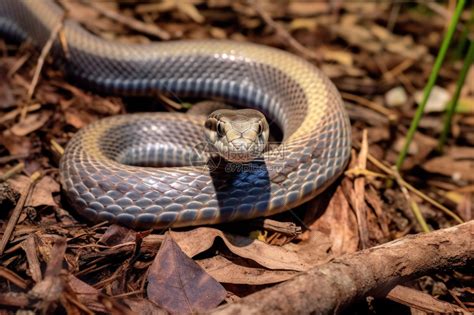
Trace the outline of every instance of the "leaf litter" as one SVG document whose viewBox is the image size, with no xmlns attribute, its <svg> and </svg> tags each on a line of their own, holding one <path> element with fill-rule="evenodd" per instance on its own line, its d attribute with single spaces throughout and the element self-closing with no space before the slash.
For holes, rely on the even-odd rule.
<svg viewBox="0 0 474 315">
<path fill-rule="evenodd" d="M 367 130 L 367 150 L 377 160 L 393 166 L 417 102 L 416 92 L 422 90 L 432 65 L 446 21 L 442 15 L 424 16 L 421 5 L 402 5 L 394 19 L 394 5 L 387 3 L 316 3 L 294 0 L 286 4 L 264 0 L 258 9 L 244 1 L 214 0 L 187 1 L 180 5 L 168 0 L 158 3 L 117 4 L 107 3 L 96 9 L 75 1 L 61 0 L 74 18 L 100 37 L 125 42 L 146 43 L 168 37 L 172 39 L 209 37 L 258 42 L 288 50 L 314 62 L 330 77 L 341 92 L 351 119 L 354 144 L 353 160 L 346 174 L 326 192 L 311 202 L 274 218 L 283 224 L 273 228 L 240 222 L 233 225 L 173 230 L 164 235 L 158 231 L 139 232 L 116 226 L 90 225 L 73 213 L 59 191 L 57 147 L 65 146 L 72 135 L 80 128 L 103 117 L 123 113 L 134 106 L 126 107 L 124 102 L 148 110 L 156 100 L 124 100 L 92 93 L 67 80 L 48 57 L 30 103 L 25 103 L 38 55 L 27 45 L 18 46 L 0 39 L 2 79 L 0 86 L 0 174 L 7 174 L 22 162 L 24 167 L 12 173 L 4 184 L 22 194 L 33 173 L 39 171 L 41 176 L 29 193 L 19 220 L 0 259 L 9 273 L 1 273 L 0 296 L 3 305 L 57 311 L 59 307 L 71 312 L 172 313 L 203 311 L 282 281 L 341 255 L 388 241 L 421 230 L 398 187 L 386 188 L 385 183 L 388 175 L 369 158 L 365 166 L 355 162 L 364 156 L 358 144 L 363 141 L 363 129 Z M 473 184 L 472 171 L 473 167 L 474 123 L 471 107 L 474 89 L 467 83 L 461 94 L 461 107 L 455 117 L 452 129 L 453 138 L 442 156 L 435 152 L 446 97 L 435 97 L 436 109 L 425 116 L 403 170 L 408 182 L 459 214 L 465 220 L 472 220 Z M 453 224 L 452 219 L 438 210 L 437 206 L 413 195 L 430 226 L 435 228 Z M 458 61 L 443 66 L 438 84 L 444 95 L 451 95 L 459 68 Z M 442 298 L 453 303 L 468 300 L 465 292 L 454 286 L 450 293 L 441 293 Z M 7 226 L 15 197 L 1 203 L 0 222 Z M 44 277 L 39 266 L 48 264 L 54 257 L 57 270 Z M 293 235 L 287 235 L 287 221 L 301 229 Z M 445 283 L 449 273 L 443 277 L 436 275 L 429 277 L 433 283 Z M 59 248 L 54 244 L 62 238 L 68 241 Z M 175 281 L 180 277 L 189 281 L 176 286 Z M 40 303 L 31 302 L 31 296 L 39 297 Z M 461 273 L 455 277 L 461 282 L 466 277 Z M 207 282 L 207 290 L 198 289 Z"/>
</svg>

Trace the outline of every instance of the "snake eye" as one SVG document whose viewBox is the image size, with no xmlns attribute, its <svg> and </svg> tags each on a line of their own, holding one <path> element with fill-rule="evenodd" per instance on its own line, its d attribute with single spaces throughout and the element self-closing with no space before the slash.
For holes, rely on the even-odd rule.
<svg viewBox="0 0 474 315">
<path fill-rule="evenodd" d="M 218 136 L 222 136 L 226 133 L 225 132 L 224 124 L 220 122 L 219 123 L 218 121 L 216 130 L 218 135 Z"/>
</svg>

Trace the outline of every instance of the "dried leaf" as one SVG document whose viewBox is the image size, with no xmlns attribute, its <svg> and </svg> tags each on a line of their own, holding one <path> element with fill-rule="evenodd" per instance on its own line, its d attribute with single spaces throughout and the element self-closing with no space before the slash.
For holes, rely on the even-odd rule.
<svg viewBox="0 0 474 315">
<path fill-rule="evenodd" d="M 10 130 L 14 135 L 19 136 L 24 136 L 40 128 L 49 120 L 53 113 L 49 111 L 40 111 L 42 112 L 33 113 L 29 114 L 24 120 L 19 122 L 11 127 Z"/>
<path fill-rule="evenodd" d="M 193 4 L 184 2 L 185 1 L 178 1 L 176 3 L 178 10 L 182 12 L 194 21 L 194 22 L 198 23 L 202 23 L 206 20 L 205 19 Z"/>
<path fill-rule="evenodd" d="M 295 271 L 275 270 L 270 270 L 263 268 L 255 268 L 239 265 L 221 256 L 216 256 L 214 257 L 197 261 L 200 266 L 215 279 L 222 283 L 227 283 L 251 285 L 261 285 L 281 282 L 289 279 L 299 273 Z"/>
<path fill-rule="evenodd" d="M 132 314 L 151 315 L 169 314 L 165 310 L 161 308 L 152 302 L 146 299 L 125 299 L 124 302 L 130 307 L 131 311 Z"/>
<path fill-rule="evenodd" d="M 214 228 L 201 227 L 196 229 L 185 232 L 172 232 L 173 237 L 185 253 L 190 257 L 192 257 L 210 248 L 213 244 L 215 239 L 218 237 L 222 239 L 227 247 L 235 254 L 241 257 L 250 259 L 267 268 L 272 269 L 276 269 L 302 271 L 309 269 L 311 265 L 301 258 L 297 252 L 286 248 L 267 244 L 261 241 L 256 240 L 241 236 L 226 234 Z"/>
<path fill-rule="evenodd" d="M 28 155 L 31 153 L 33 145 L 29 137 L 19 137 L 15 135 L 9 130 L 5 130 L 0 136 L 0 143 L 7 148 L 11 155 Z"/>
<path fill-rule="evenodd" d="M 443 156 L 431 159 L 422 165 L 423 168 L 429 172 L 449 176 L 456 180 L 461 180 L 474 181 L 474 159 L 461 159 L 459 160 L 455 159 L 451 156 Z"/>
<path fill-rule="evenodd" d="M 319 2 L 313 1 L 309 2 L 297 1 L 289 1 L 287 9 L 287 14 L 290 16 L 305 17 L 318 15 L 330 12 L 330 6 L 331 6 L 329 2 Z"/>
<path fill-rule="evenodd" d="M 282 246 L 286 249 L 293 251 L 297 253 L 301 260 L 305 261 L 308 265 L 315 266 L 329 261 L 333 256 L 331 251 L 332 243 L 331 239 L 325 234 L 318 231 L 311 231 L 302 241 L 297 244 L 293 243 L 289 243 Z"/>
<path fill-rule="evenodd" d="M 355 215 L 350 206 L 343 192 L 341 187 L 338 187 L 331 200 L 326 210 L 322 216 L 310 226 L 311 230 L 319 231 L 329 236 L 332 242 L 332 252 L 336 257 L 346 253 L 351 253 L 357 251 L 359 242 L 359 237 Z"/>
<path fill-rule="evenodd" d="M 79 129 L 89 124 L 95 120 L 98 119 L 86 111 L 74 108 L 70 108 L 63 114 L 65 114 L 65 118 L 67 123 L 73 126 L 78 129 Z"/>
<path fill-rule="evenodd" d="M 135 236 L 136 232 L 128 228 L 114 224 L 111 224 L 107 229 L 98 242 L 105 244 L 109 246 L 113 246 L 129 242 L 135 241 Z"/>
<path fill-rule="evenodd" d="M 85 305 L 92 310 L 99 312 L 104 312 L 106 311 L 103 305 L 99 301 L 98 297 L 99 295 L 99 291 L 93 287 L 77 278 L 71 274 L 68 274 L 67 279 L 67 283 L 69 287 L 73 290 L 76 296 L 81 303 Z"/>
<path fill-rule="evenodd" d="M 35 186 L 31 193 L 29 198 L 26 203 L 26 206 L 34 207 L 45 206 L 49 206 L 56 207 L 58 206 L 51 194 L 60 192 L 60 187 L 58 183 L 52 178 L 48 176 L 44 176 Z M 25 186 L 31 181 L 27 176 L 20 175 L 8 180 L 14 189 L 18 191 L 22 191 Z"/>
<path fill-rule="evenodd" d="M 338 50 L 332 49 L 322 48 L 319 50 L 323 55 L 323 57 L 325 61 L 333 61 L 338 63 L 344 66 L 351 67 L 353 66 L 353 55 L 350 53 L 344 50 Z"/>
<path fill-rule="evenodd" d="M 13 90 L 8 81 L 4 80 L 4 78 L 3 77 L 1 81 L 0 79 L 0 108 L 4 109 L 7 108 L 13 107 L 15 104 L 15 99 L 12 92 Z"/>
<path fill-rule="evenodd" d="M 195 262 L 186 255 L 172 238 L 170 233 L 167 233 L 164 241 L 149 270 L 147 293 L 150 300 L 161 306 L 171 313 L 194 313 L 207 311 L 215 307 L 221 303 L 226 295 L 226 290 L 215 280 L 210 276 Z"/>
</svg>

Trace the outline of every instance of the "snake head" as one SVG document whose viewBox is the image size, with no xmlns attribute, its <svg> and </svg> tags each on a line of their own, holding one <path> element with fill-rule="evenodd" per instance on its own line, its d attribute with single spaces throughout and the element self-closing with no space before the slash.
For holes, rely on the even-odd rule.
<svg viewBox="0 0 474 315">
<path fill-rule="evenodd" d="M 249 162 L 260 156 L 266 147 L 268 142 L 269 132 L 269 126 L 265 117 L 261 112 L 251 109 L 243 109 L 237 110 L 221 109 L 213 112 L 209 115 L 205 123 L 205 132 L 208 143 L 225 159 L 230 162 L 239 163 L 244 163 Z"/>
</svg>

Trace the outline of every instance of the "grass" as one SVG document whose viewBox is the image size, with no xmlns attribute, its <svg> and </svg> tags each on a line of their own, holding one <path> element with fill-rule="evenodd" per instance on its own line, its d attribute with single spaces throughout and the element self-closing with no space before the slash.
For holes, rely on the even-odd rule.
<svg viewBox="0 0 474 315">
<path fill-rule="evenodd" d="M 455 91 L 453 97 L 448 106 L 446 115 L 444 120 L 443 129 L 441 133 L 438 145 L 438 151 L 442 152 L 443 148 L 449 134 L 451 127 L 451 123 L 453 115 L 456 109 L 461 91 L 463 86 L 470 67 L 474 60 L 474 40 L 470 40 L 469 46 L 467 54 L 465 58 L 463 66 L 457 82 Z"/>
<path fill-rule="evenodd" d="M 438 75 L 447 52 L 460 17 L 465 5 L 465 0 L 459 0 L 456 6 L 455 11 L 445 34 L 431 73 L 428 82 L 425 87 L 422 101 L 418 107 L 407 134 L 404 145 L 397 159 L 396 164 L 397 171 L 401 168 L 408 152 L 408 148 L 413 140 L 414 136 L 424 112 L 425 107 L 429 97 L 437 79 Z"/>
</svg>

